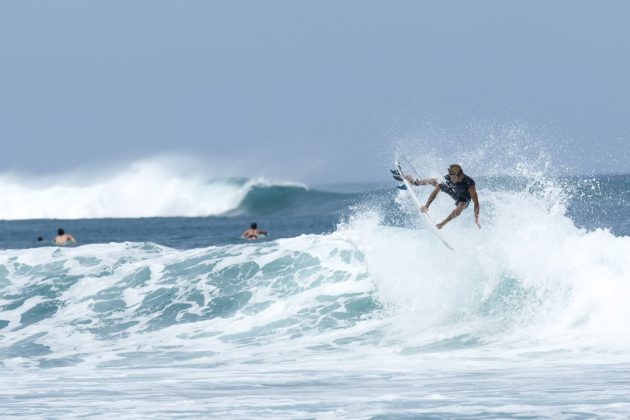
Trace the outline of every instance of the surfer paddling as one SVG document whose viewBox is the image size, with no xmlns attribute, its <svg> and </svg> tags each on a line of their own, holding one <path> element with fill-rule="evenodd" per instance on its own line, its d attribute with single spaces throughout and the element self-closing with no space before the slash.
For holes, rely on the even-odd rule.
<svg viewBox="0 0 630 420">
<path fill-rule="evenodd" d="M 242 233 L 242 237 L 249 240 L 255 240 L 259 238 L 261 236 L 267 235 L 267 232 L 258 228 L 256 223 L 255 222 L 250 225 L 250 228 L 246 230 Z"/>
<path fill-rule="evenodd" d="M 75 239 L 72 235 L 65 233 L 64 229 L 60 228 L 57 231 L 57 236 L 53 239 L 53 243 L 56 245 L 64 246 L 70 243 L 76 243 Z"/>
<path fill-rule="evenodd" d="M 474 180 L 468 176 L 464 174 L 463 170 L 460 165 L 454 164 L 449 166 L 448 170 L 448 174 L 444 176 L 444 181 L 440 182 L 435 178 L 415 179 L 410 175 L 406 175 L 405 179 L 415 186 L 427 185 L 431 185 L 435 187 L 424 206 L 422 206 L 422 211 L 427 212 L 430 206 L 440 191 L 444 192 L 451 196 L 455 201 L 455 209 L 441 222 L 435 225 L 439 230 L 453 219 L 459 216 L 472 200 L 474 204 L 474 222 L 477 227 L 481 228 L 478 220 L 479 214 L 479 203 Z M 392 171 L 395 180 L 403 181 L 398 171 Z"/>
</svg>

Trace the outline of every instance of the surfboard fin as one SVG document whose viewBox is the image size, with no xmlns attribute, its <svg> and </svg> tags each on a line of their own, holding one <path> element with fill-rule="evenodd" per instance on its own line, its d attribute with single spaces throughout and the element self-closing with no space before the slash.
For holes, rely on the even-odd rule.
<svg viewBox="0 0 630 420">
<path fill-rule="evenodd" d="M 407 190 L 407 188 L 405 184 L 401 184 L 403 185 L 398 185 L 397 188 L 401 190 Z"/>
<path fill-rule="evenodd" d="M 397 181 L 401 181 L 403 180 L 398 171 L 393 169 L 390 169 L 391 174 L 392 172 L 393 178 Z"/>
</svg>

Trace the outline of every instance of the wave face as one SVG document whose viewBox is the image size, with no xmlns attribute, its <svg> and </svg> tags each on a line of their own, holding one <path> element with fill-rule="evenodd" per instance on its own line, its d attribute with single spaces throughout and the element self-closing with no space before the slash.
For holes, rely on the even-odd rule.
<svg viewBox="0 0 630 420">
<path fill-rule="evenodd" d="M 357 194 L 345 194 L 313 190 L 298 186 L 283 186 L 273 185 L 267 186 L 257 185 L 249 190 L 236 209 L 225 214 L 230 215 L 273 215 L 278 214 L 297 215 L 317 215 L 337 213 L 346 208 L 357 199 Z"/>
<path fill-rule="evenodd" d="M 6 251 L 0 256 L 1 316 L 0 358 L 5 361 L 14 358 L 28 358 L 42 366 L 67 365 L 86 361 L 116 364 L 141 364 L 174 346 L 187 348 L 180 360 L 196 359 L 200 357 L 247 357 L 248 352 L 258 352 L 260 346 L 296 342 L 298 347 L 310 347 L 314 337 L 338 332 L 338 336 L 354 337 L 363 319 L 377 316 L 378 303 L 373 293 L 373 285 L 364 268 L 364 256 L 343 237 L 313 236 L 274 241 L 254 246 L 240 245 L 180 251 L 149 244 L 88 245 L 72 249 L 43 248 L 21 253 Z"/>
<path fill-rule="evenodd" d="M 352 198 L 350 195 L 329 193 L 310 190 L 303 186 L 289 183 L 273 183 L 261 178 L 216 177 L 201 170 L 190 170 L 185 163 L 163 160 L 137 162 L 124 169 L 113 172 L 103 179 L 90 179 L 86 176 L 69 174 L 48 179 L 29 179 L 5 174 L 0 176 L 0 220 L 125 218 L 182 216 L 189 217 L 285 214 L 318 214 L 338 211 L 345 207 Z"/>
</svg>

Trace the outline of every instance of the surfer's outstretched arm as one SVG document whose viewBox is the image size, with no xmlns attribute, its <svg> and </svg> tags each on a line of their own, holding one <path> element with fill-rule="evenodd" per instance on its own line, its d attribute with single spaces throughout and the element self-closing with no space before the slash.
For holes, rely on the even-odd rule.
<svg viewBox="0 0 630 420">
<path fill-rule="evenodd" d="M 446 224 L 453 219 L 460 215 L 463 210 L 464 210 L 466 206 L 466 202 L 459 202 L 456 207 L 449 215 L 445 220 L 440 223 L 439 223 L 435 226 L 439 229 L 440 229 Z"/>
<path fill-rule="evenodd" d="M 427 185 L 432 185 L 437 187 L 439 183 L 436 179 L 432 178 L 420 179 L 415 179 L 409 175 L 405 177 L 408 181 L 414 185 L 418 186 Z"/>
</svg>

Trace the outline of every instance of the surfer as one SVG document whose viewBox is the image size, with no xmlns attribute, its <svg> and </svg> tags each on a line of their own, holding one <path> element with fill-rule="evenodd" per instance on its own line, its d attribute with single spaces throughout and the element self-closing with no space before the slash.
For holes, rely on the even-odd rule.
<svg viewBox="0 0 630 420">
<path fill-rule="evenodd" d="M 422 212 L 427 212 L 430 206 L 440 191 L 444 192 L 451 196 L 455 201 L 455 209 L 441 222 L 435 225 L 439 230 L 450 221 L 460 215 L 465 208 L 467 208 L 471 200 L 474 202 L 474 222 L 478 228 L 481 228 L 478 220 L 479 212 L 479 203 L 474 180 L 470 177 L 464 174 L 463 170 L 460 165 L 454 164 L 449 166 L 448 173 L 444 178 L 445 180 L 441 182 L 434 178 L 418 179 L 414 179 L 410 174 L 404 177 L 411 183 L 416 186 L 425 185 L 431 185 L 435 187 L 434 191 L 430 195 L 426 203 L 422 208 Z M 402 179 L 395 170 L 394 179 L 401 181 Z"/>
<path fill-rule="evenodd" d="M 258 228 L 256 223 L 255 222 L 251 224 L 249 229 L 245 230 L 242 235 L 242 237 L 249 240 L 253 240 L 258 239 L 259 236 L 263 235 L 267 235 L 267 232 Z"/>
<path fill-rule="evenodd" d="M 76 241 L 73 236 L 70 235 L 65 233 L 64 229 L 60 228 L 59 228 L 57 232 L 57 236 L 54 238 L 53 242 L 56 246 L 57 245 L 63 246 L 68 244 L 69 243 L 76 243 Z"/>
</svg>

